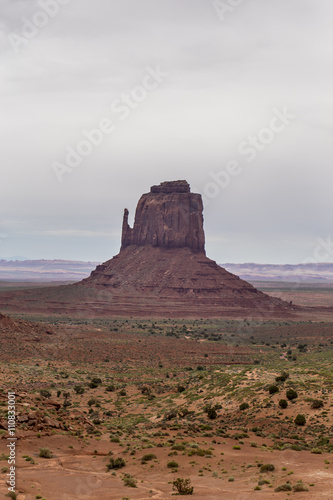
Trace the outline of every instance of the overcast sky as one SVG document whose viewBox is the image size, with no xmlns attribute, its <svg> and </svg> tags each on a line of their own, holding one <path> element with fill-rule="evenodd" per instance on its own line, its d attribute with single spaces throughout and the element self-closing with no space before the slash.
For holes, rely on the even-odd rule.
<svg viewBox="0 0 333 500">
<path fill-rule="evenodd" d="M 299 263 L 313 256 L 319 239 L 326 241 L 332 236 L 333 132 L 333 4 L 331 0 L 228 0 L 217 2 L 208 0 L 0 0 L 1 84 L 1 184 L 0 257 L 50 258 L 105 261 L 119 251 L 123 208 L 128 207 L 132 223 L 137 200 L 153 185 L 165 180 L 188 179 L 193 191 L 204 194 L 205 212 L 206 255 L 220 262 Z M 320 253 L 322 259 L 333 261 L 332 250 Z M 101 126 L 104 132 L 90 132 Z"/>
</svg>

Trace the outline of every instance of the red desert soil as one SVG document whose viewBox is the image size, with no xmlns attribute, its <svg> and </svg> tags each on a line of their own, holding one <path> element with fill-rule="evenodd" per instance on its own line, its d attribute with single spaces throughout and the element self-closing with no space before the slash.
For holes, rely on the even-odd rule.
<svg viewBox="0 0 333 500">
<path fill-rule="evenodd" d="M 5 413 L 8 387 L 15 387 L 17 396 L 17 496 L 18 500 L 124 499 L 173 499 L 172 482 L 179 478 L 190 479 L 194 489 L 193 498 L 243 500 L 260 498 L 285 500 L 289 493 L 292 498 L 321 500 L 330 498 L 333 478 L 332 457 L 333 416 L 331 347 L 332 323 L 320 323 L 272 321 L 262 322 L 218 320 L 145 320 L 132 318 L 96 319 L 90 323 L 72 318 L 51 317 L 43 325 L 1 315 L 0 335 L 7 340 L 1 344 L 0 437 L 0 469 L 6 468 L 7 441 Z M 282 411 L 278 404 L 290 387 L 296 389 L 299 396 Z M 279 374 L 288 372 L 288 379 L 278 383 L 279 392 L 271 395 L 268 390 Z M 123 468 L 107 470 L 110 459 L 122 458 L 126 464 Z M 295 489 L 300 483 L 306 492 L 275 492 L 281 484 Z M 296 414 L 305 414 L 306 426 L 295 426 Z M 273 464 L 274 470 L 266 473 L 259 470 L 262 464 Z M 216 408 L 216 418 L 208 419 L 207 406 Z M 39 451 L 44 448 L 50 450 L 51 458 L 40 458 Z M 6 493 L 6 477 L 3 471 L 0 493 Z M 311 408 L 312 400 L 321 400 L 323 407 Z M 249 404 L 248 410 L 239 410 L 242 402 Z M 136 487 L 126 486 L 126 481 L 132 482 Z M 75 387 L 84 388 L 82 395 Z M 11 332 L 15 341 L 9 342 Z M 143 461 L 145 454 L 152 458 Z"/>
</svg>

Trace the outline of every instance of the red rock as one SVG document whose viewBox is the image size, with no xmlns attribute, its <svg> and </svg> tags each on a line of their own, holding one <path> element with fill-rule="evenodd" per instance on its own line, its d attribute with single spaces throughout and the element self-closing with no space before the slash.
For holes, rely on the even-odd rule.
<svg viewBox="0 0 333 500">
<path fill-rule="evenodd" d="M 44 420 L 45 424 L 51 427 L 60 428 L 60 424 L 59 422 L 47 416 L 43 418 L 45 419 Z"/>
<path fill-rule="evenodd" d="M 204 252 L 205 241 L 203 227 L 203 206 L 200 194 L 190 193 L 190 186 L 186 181 L 165 182 L 158 186 L 153 186 L 150 193 L 142 195 L 136 209 L 134 227 L 130 228 L 128 224 L 128 210 L 125 208 L 123 222 L 121 251 L 130 245 L 161 247 L 166 248 L 180 248 L 187 247 L 197 251 Z"/>
<path fill-rule="evenodd" d="M 201 195 L 190 192 L 189 184 L 185 181 L 164 182 L 157 186 L 153 186 L 150 192 L 141 197 L 136 208 L 135 221 L 132 229 L 128 223 L 128 210 L 125 209 L 122 228 L 121 251 L 114 258 L 100 265 L 92 272 L 90 277 L 72 286 L 81 285 L 100 289 L 111 293 L 112 299 L 110 305 L 104 305 L 104 310 L 127 312 L 133 314 L 149 313 L 147 306 L 158 314 L 163 307 L 166 315 L 171 315 L 172 311 L 180 311 L 180 315 L 184 315 L 184 310 L 200 316 L 206 314 L 218 316 L 223 309 L 233 312 L 249 309 L 261 317 L 276 313 L 287 313 L 293 310 L 290 304 L 264 294 L 245 281 L 228 272 L 206 257 L 203 224 L 203 208 Z"/>
</svg>

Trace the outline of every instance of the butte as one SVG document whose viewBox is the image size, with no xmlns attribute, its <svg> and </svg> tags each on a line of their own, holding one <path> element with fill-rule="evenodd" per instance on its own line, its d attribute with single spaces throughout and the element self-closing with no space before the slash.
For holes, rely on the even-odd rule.
<svg viewBox="0 0 333 500">
<path fill-rule="evenodd" d="M 137 205 L 133 229 L 128 224 L 129 211 L 125 208 L 122 227 L 121 248 L 119 254 L 96 268 L 89 277 L 71 286 L 94 289 L 99 299 L 99 310 L 105 314 L 176 317 L 212 317 L 227 316 L 263 318 L 289 316 L 294 309 L 291 304 L 263 293 L 250 284 L 227 271 L 206 256 L 203 223 L 203 206 L 201 194 L 191 193 L 189 183 L 182 180 L 162 183 L 151 187 L 150 192 L 142 195 Z"/>
</svg>

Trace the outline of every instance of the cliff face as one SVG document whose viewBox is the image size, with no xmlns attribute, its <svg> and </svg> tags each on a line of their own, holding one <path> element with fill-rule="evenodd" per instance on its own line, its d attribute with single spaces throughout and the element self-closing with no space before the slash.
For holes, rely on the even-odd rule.
<svg viewBox="0 0 333 500">
<path fill-rule="evenodd" d="M 134 228 L 130 227 L 128 223 L 128 210 L 125 208 L 122 229 L 122 250 L 131 245 L 143 246 L 150 245 L 154 247 L 175 248 L 187 247 L 195 251 L 204 252 L 205 243 L 203 225 L 203 207 L 201 195 L 190 192 L 190 185 L 185 181 L 163 182 L 158 186 L 152 186 L 150 192 L 141 196 L 136 209 Z"/>
</svg>

